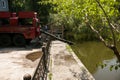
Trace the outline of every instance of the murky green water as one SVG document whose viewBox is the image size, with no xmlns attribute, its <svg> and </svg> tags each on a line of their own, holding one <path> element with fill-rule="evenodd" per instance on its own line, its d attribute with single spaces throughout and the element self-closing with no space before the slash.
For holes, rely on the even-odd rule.
<svg viewBox="0 0 120 80">
<path fill-rule="evenodd" d="M 116 63 L 115 57 L 112 51 L 104 46 L 101 42 L 86 42 L 82 43 L 79 43 L 73 46 L 72 47 L 74 51 L 76 54 L 84 64 L 91 73 L 92 73 L 96 80 L 120 80 L 120 75 L 119 77 L 120 73 L 120 69 L 111 71 L 109 70 L 110 66 L 109 65 Z M 102 69 L 101 69 L 100 65 L 104 63 L 108 64 L 107 65 L 107 67 L 106 67 Z"/>
</svg>

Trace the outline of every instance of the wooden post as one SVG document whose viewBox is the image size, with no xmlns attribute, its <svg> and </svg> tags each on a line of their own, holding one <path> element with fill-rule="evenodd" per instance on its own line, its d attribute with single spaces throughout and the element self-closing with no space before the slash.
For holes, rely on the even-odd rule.
<svg viewBox="0 0 120 80">
<path fill-rule="evenodd" d="M 23 78 L 23 80 L 31 80 L 31 75 L 29 74 L 25 74 Z"/>
</svg>

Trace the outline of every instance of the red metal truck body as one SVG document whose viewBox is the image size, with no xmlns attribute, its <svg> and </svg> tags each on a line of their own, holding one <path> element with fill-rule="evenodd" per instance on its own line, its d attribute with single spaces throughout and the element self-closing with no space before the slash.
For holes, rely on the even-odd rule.
<svg viewBox="0 0 120 80">
<path fill-rule="evenodd" d="M 9 42 L 9 46 L 11 43 L 12 43 L 16 45 L 17 46 L 18 44 L 18 46 L 22 45 L 26 43 L 25 41 L 27 40 L 31 40 L 39 36 L 40 34 L 40 26 L 38 25 L 39 21 L 37 18 L 37 13 L 35 12 L 19 12 L 16 14 L 17 13 L 4 12 L 0 12 L 0 22 L 1 20 L 0 25 L 0 44 L 4 45 L 3 44 L 3 42 L 6 43 L 4 42 Z M 30 19 L 32 20 L 31 24 L 21 24 L 20 22 L 21 18 L 22 20 L 25 19 Z M 24 39 L 21 39 L 21 42 L 19 39 L 21 38 L 19 37 L 16 39 L 17 34 L 18 36 L 22 36 L 20 37 Z M 9 41 L 5 41 L 2 39 L 8 39 L 10 38 L 10 39 Z M 4 23 L 5 21 L 3 20 L 7 20 L 8 23 Z M 7 38 L 5 37 L 7 34 Z M 15 40 L 19 40 L 18 42 Z M 7 46 L 8 44 L 8 43 L 6 44 Z M 9 38 L 8 37 L 9 35 Z"/>
</svg>

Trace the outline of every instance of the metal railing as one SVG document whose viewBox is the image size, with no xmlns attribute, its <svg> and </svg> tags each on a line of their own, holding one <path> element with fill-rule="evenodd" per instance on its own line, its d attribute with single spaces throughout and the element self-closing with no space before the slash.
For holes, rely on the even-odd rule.
<svg viewBox="0 0 120 80">
<path fill-rule="evenodd" d="M 47 80 L 47 76 L 49 63 L 50 57 L 49 58 L 50 53 L 49 55 L 50 41 L 51 43 L 50 39 L 47 43 L 43 43 L 43 45 L 42 50 L 43 54 L 37 66 L 33 75 L 32 76 L 29 74 L 25 74 L 23 78 L 23 80 Z"/>
</svg>

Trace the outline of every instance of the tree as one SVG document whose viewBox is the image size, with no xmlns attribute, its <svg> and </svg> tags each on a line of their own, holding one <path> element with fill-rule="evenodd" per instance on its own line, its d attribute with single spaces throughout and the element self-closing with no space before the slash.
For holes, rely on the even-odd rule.
<svg viewBox="0 0 120 80">
<path fill-rule="evenodd" d="M 95 30 L 93 26 L 91 26 L 88 22 L 88 24 L 93 31 L 98 35 L 100 39 L 104 44 L 105 46 L 112 50 L 113 50 L 114 53 L 119 61 L 120 63 L 120 55 L 116 45 L 116 39 L 114 31 L 114 28 L 115 26 L 111 24 L 111 22 L 109 18 L 104 9 L 98 0 L 94 0 L 98 3 L 99 6 L 102 10 L 104 14 L 108 24 L 110 30 L 112 35 L 113 43 L 114 44 L 108 44 L 100 34 L 97 30 Z"/>
<path fill-rule="evenodd" d="M 115 5 L 118 5 L 118 1 L 112 0 L 83 0 L 85 1 L 81 0 L 58 0 L 60 1 L 56 0 L 49 0 L 49 2 L 53 4 L 54 6 L 55 4 L 55 6 L 54 10 L 58 13 L 56 14 L 60 14 L 63 19 L 67 18 L 66 21 L 69 25 L 70 24 L 72 19 L 74 23 L 74 19 L 75 20 L 76 20 L 80 21 L 74 24 L 77 24 L 77 28 L 79 28 L 80 24 L 85 24 L 93 31 L 98 35 L 99 39 L 103 42 L 105 46 L 112 50 L 118 59 L 120 63 L 120 55 L 117 48 L 116 43 L 118 39 L 119 41 L 119 27 L 115 26 L 116 22 L 115 24 L 116 21 L 118 26 L 119 20 L 118 21 L 119 13 L 119 9 L 116 8 Z M 107 33 L 108 36 L 107 37 L 103 37 L 102 33 Z M 72 29 L 76 28 L 74 27 L 76 26 L 72 27 Z"/>
</svg>

